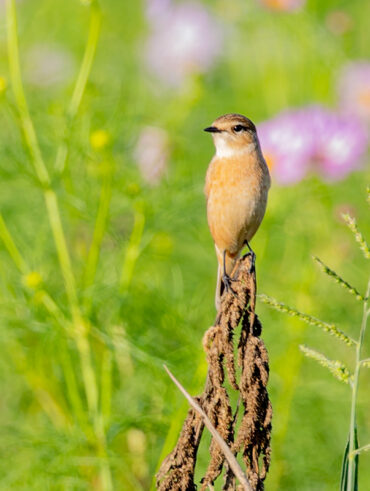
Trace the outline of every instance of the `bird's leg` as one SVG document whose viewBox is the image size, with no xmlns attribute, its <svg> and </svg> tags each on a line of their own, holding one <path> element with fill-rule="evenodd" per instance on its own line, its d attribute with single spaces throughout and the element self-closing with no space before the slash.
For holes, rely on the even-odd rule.
<svg viewBox="0 0 370 491">
<path fill-rule="evenodd" d="M 226 272 L 226 250 L 224 250 L 223 253 L 223 273 L 222 280 L 224 284 L 225 288 L 227 292 L 231 291 L 231 293 L 235 296 L 236 296 L 235 292 L 231 289 L 231 282 L 235 281 L 237 280 L 232 279 Z"/>
<path fill-rule="evenodd" d="M 249 250 L 250 251 L 246 254 L 251 256 L 251 265 L 249 269 L 249 273 L 252 273 L 255 269 L 256 254 L 255 253 L 250 246 L 247 240 L 245 240 L 245 244 L 248 248 Z"/>
</svg>

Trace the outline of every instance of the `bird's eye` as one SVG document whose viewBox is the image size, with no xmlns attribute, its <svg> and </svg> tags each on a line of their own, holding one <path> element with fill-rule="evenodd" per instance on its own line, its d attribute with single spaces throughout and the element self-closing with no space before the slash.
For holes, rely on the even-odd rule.
<svg viewBox="0 0 370 491">
<path fill-rule="evenodd" d="M 234 126 L 233 129 L 234 132 L 240 132 L 246 129 L 246 127 L 242 125 L 239 124 L 239 125 Z"/>
</svg>

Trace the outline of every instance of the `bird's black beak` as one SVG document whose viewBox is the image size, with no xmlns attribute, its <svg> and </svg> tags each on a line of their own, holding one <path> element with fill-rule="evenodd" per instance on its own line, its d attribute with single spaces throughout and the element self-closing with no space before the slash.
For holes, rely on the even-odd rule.
<svg viewBox="0 0 370 491">
<path fill-rule="evenodd" d="M 214 126 L 210 126 L 206 128 L 205 127 L 204 131 L 212 133 L 218 133 L 222 131 L 223 130 L 221 130 Z"/>
</svg>

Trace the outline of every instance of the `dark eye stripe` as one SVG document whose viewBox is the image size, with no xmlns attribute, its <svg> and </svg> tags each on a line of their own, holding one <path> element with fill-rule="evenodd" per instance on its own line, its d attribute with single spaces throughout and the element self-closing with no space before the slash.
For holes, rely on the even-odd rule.
<svg viewBox="0 0 370 491">
<path fill-rule="evenodd" d="M 240 132 L 244 130 L 247 130 L 247 127 L 242 125 L 237 125 L 233 127 L 233 131 L 236 132 Z"/>
</svg>

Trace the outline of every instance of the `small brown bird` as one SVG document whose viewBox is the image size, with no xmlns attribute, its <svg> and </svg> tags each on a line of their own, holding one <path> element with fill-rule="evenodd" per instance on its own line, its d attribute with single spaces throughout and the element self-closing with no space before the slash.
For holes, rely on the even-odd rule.
<svg viewBox="0 0 370 491">
<path fill-rule="evenodd" d="M 226 114 L 218 118 L 208 127 L 203 130 L 212 133 L 213 138 L 216 149 L 216 153 L 211 161 L 207 171 L 205 187 L 205 191 L 207 202 L 207 215 L 209 227 L 214 240 L 217 257 L 219 263 L 215 303 L 218 311 L 220 307 L 220 300 L 224 288 L 231 289 L 231 280 L 230 275 L 243 247 L 247 246 L 252 257 L 252 268 L 254 268 L 255 255 L 250 247 L 249 242 L 255 234 L 265 214 L 268 192 L 271 181 L 267 165 L 262 154 L 255 126 L 252 121 L 240 114 Z"/>
</svg>

